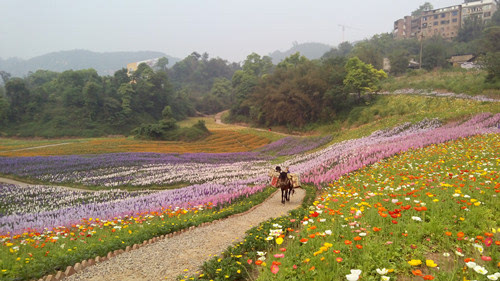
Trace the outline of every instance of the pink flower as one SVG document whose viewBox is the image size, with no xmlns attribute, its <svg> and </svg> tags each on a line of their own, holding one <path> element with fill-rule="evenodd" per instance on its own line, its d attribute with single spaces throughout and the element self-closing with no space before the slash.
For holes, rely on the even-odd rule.
<svg viewBox="0 0 500 281">
<path fill-rule="evenodd" d="M 494 240 L 490 237 L 487 237 L 484 241 L 485 246 L 490 247 L 492 245 L 493 241 Z"/>
<path fill-rule="evenodd" d="M 279 267 L 278 266 L 273 264 L 271 267 L 271 271 L 273 274 L 277 274 L 279 270 Z"/>
<path fill-rule="evenodd" d="M 481 256 L 481 259 L 485 261 L 490 261 L 493 259 L 489 256 Z"/>
<path fill-rule="evenodd" d="M 277 258 L 284 258 L 284 254 L 275 254 L 274 257 Z"/>
</svg>

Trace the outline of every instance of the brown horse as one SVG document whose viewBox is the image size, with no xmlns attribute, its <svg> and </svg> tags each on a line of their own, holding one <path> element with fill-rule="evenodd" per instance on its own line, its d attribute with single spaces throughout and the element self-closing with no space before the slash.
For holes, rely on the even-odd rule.
<svg viewBox="0 0 500 281">
<path fill-rule="evenodd" d="M 290 202 L 290 197 L 292 190 L 293 192 L 293 187 L 292 183 L 289 178 L 288 180 L 287 173 L 285 172 L 281 172 L 278 178 L 277 185 L 281 190 L 282 194 L 282 198 L 281 203 L 285 205 L 285 200 Z"/>
</svg>

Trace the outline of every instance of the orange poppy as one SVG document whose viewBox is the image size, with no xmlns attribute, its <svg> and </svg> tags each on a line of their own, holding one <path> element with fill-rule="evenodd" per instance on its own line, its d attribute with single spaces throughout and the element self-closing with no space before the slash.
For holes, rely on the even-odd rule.
<svg viewBox="0 0 500 281">
<path fill-rule="evenodd" d="M 353 242 L 349 240 L 345 240 L 344 243 L 347 245 L 351 245 L 352 243 Z"/>
<path fill-rule="evenodd" d="M 412 270 L 412 273 L 416 276 L 422 276 L 422 271 L 420 270 Z"/>
</svg>

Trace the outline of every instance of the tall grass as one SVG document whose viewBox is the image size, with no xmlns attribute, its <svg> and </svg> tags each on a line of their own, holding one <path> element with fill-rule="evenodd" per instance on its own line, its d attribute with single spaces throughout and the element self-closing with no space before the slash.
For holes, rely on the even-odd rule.
<svg viewBox="0 0 500 281">
<path fill-rule="evenodd" d="M 401 77 L 391 77 L 382 82 L 381 87 L 383 91 L 392 91 L 409 88 L 424 90 L 450 91 L 457 94 L 462 93 L 472 95 L 486 95 L 492 97 L 500 97 L 500 87 L 499 83 L 494 84 L 485 82 L 485 80 L 487 73 L 483 70 L 468 70 L 457 68 L 451 68 L 453 69 L 429 71 L 421 70 L 413 71 Z"/>
</svg>

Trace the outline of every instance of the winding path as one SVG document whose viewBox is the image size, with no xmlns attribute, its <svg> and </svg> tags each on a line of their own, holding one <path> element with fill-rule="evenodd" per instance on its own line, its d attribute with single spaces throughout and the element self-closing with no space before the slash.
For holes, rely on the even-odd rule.
<svg viewBox="0 0 500 281">
<path fill-rule="evenodd" d="M 174 280 L 181 275 L 193 275 L 202 266 L 204 261 L 208 260 L 214 255 L 219 255 L 229 247 L 235 243 L 243 240 L 246 231 L 266 220 L 284 215 L 290 211 L 300 206 L 305 194 L 304 189 L 296 189 L 296 193 L 292 196 L 291 201 L 281 205 L 281 192 L 276 192 L 269 198 L 261 204 L 244 213 L 235 215 L 208 225 L 192 229 L 173 237 L 165 239 L 138 249 L 123 253 L 108 260 L 86 268 L 76 274 L 64 279 L 70 281 L 113 281 L 164 280 Z"/>
</svg>

